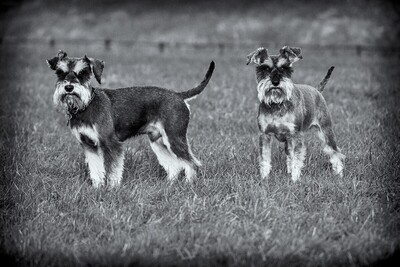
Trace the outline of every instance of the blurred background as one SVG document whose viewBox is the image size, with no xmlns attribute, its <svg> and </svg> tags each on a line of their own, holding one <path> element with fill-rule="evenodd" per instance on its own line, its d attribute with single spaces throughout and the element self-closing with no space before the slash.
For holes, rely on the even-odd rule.
<svg viewBox="0 0 400 267">
<path fill-rule="evenodd" d="M 12 1 L 1 1 L 1 40 L 3 44 L 22 43 L 37 44 L 56 47 L 67 44 L 100 45 L 108 50 L 120 46 L 154 48 L 162 52 L 168 49 L 217 49 L 222 53 L 230 50 L 264 45 L 268 47 L 280 47 L 284 44 L 294 45 L 315 49 L 349 50 L 356 53 L 380 50 L 396 50 L 399 33 L 399 7 L 392 1 L 374 1 L 360 0 L 336 1 L 332 0 L 324 1 L 309 0 L 301 1 L 276 0 L 266 1 L 210 1 L 181 1 L 177 0 L 163 1 L 127 1 L 115 0 L 81 1 L 77 0 L 63 1 L 56 0 Z"/>
<path fill-rule="evenodd" d="M 243 266 L 248 266 L 247 257 L 278 259 L 283 258 L 290 260 L 278 266 L 292 266 L 302 260 L 307 266 L 332 265 L 367 265 L 399 249 L 400 185 L 398 181 L 400 151 L 399 60 L 399 6 L 390 1 L 316 1 L 265 0 L 261 1 L 191 1 L 47 0 L 17 1 L 1 0 L 0 5 L 0 123 L 0 166 L 4 166 L 0 174 L 0 228 L 0 252 L 31 263 L 41 262 L 43 266 L 65 266 L 64 258 L 71 259 L 71 265 L 109 266 L 115 259 L 125 266 L 131 261 L 140 258 L 157 260 L 161 257 L 186 260 L 181 251 L 190 251 L 195 259 L 212 257 L 216 251 L 237 263 L 243 259 Z M 194 191 L 200 198 L 193 198 L 192 188 L 183 186 L 164 190 L 163 175 L 145 137 L 130 141 L 127 148 L 123 189 L 109 192 L 94 190 L 83 181 L 85 170 L 82 150 L 67 129 L 65 115 L 54 111 L 52 100 L 56 78 L 44 60 L 57 54 L 60 48 L 73 57 L 88 56 L 106 60 L 101 87 L 110 88 L 147 84 L 178 90 L 187 90 L 200 82 L 211 60 L 216 60 L 216 69 L 206 91 L 190 106 L 192 114 L 188 135 L 195 154 L 204 164 Z M 302 47 L 304 59 L 296 64 L 293 81 L 317 85 L 332 65 L 336 67 L 324 95 L 333 119 L 339 144 L 346 155 L 346 174 L 344 179 L 331 179 L 329 166 L 312 135 L 308 137 L 308 158 L 301 186 L 289 184 L 283 148 L 276 143 L 271 184 L 258 182 L 258 130 L 256 118 L 258 106 L 254 68 L 246 66 L 246 55 L 263 45 L 274 55 L 285 45 Z"/>
</svg>

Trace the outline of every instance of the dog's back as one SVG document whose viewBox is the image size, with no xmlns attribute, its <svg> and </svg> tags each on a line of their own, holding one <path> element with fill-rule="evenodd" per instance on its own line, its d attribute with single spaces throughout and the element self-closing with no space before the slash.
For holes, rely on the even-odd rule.
<svg viewBox="0 0 400 267">
<path fill-rule="evenodd" d="M 188 106 L 187 101 L 193 99 L 204 90 L 210 79 L 216 64 L 212 61 L 204 78 L 198 86 L 183 92 L 177 92 L 164 88 L 153 86 L 143 86 L 115 89 L 96 89 L 103 92 L 109 98 L 111 105 L 111 111 L 113 118 L 116 131 L 122 141 L 138 134 L 142 134 L 144 129 L 150 123 L 156 121 L 162 121 L 166 124 L 167 117 L 171 116 L 175 117 L 187 127 L 190 112 Z"/>
</svg>

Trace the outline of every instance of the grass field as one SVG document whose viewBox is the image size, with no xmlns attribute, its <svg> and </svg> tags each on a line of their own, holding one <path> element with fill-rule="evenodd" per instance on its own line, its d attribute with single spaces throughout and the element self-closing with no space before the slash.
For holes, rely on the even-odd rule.
<svg viewBox="0 0 400 267">
<path fill-rule="evenodd" d="M 91 264 L 98 265 L 120 264 L 189 263 L 195 265 L 245 265 L 269 263 L 303 265 L 367 265 L 392 254 L 399 246 L 398 122 L 397 89 L 398 70 L 390 67 L 394 62 L 387 58 L 371 57 L 334 57 L 304 52 L 304 60 L 298 64 L 293 80 L 317 84 L 331 64 L 337 66 L 325 94 L 334 122 L 339 144 L 347 157 L 345 176 L 341 178 L 331 175 L 327 162 L 314 135 L 308 138 L 307 164 L 300 182 L 293 184 L 286 173 L 283 149 L 275 143 L 273 157 L 273 171 L 269 181 L 261 181 L 257 171 L 258 133 L 256 123 L 257 101 L 253 69 L 244 65 L 244 57 L 197 53 L 153 56 L 126 51 L 116 51 L 107 53 L 104 86 L 117 87 L 138 84 L 164 85 L 169 88 L 186 89 L 200 81 L 210 60 L 214 59 L 218 67 L 206 91 L 191 104 L 192 116 L 189 133 L 194 152 L 203 162 L 198 179 L 192 186 L 180 181 L 169 187 L 145 137 L 136 139 L 128 143 L 123 184 L 119 189 L 93 189 L 84 179 L 83 153 L 68 129 L 63 115 L 56 113 L 51 103 L 55 75 L 47 68 L 43 59 L 52 56 L 53 52 L 27 47 L 21 49 L 3 50 L 1 64 L 14 71 L 1 73 L 4 177 L 2 184 L 2 245 L 5 253 L 15 256 L 19 263 L 47 265 Z M 88 54 L 95 55 L 98 49 L 71 47 L 67 51 L 72 55 Z M 321 56 L 329 58 L 329 64 L 319 60 Z"/>
<path fill-rule="evenodd" d="M 334 265 L 359 266 L 388 264 L 400 249 L 400 173 L 399 169 L 400 135 L 399 76 L 398 57 L 383 56 L 378 53 L 355 55 L 349 52 L 303 50 L 304 60 L 298 62 L 293 77 L 294 81 L 317 85 L 331 65 L 336 66 L 324 94 L 331 112 L 339 145 L 346 156 L 346 170 L 343 178 L 332 175 L 326 158 L 314 133 L 308 135 L 306 164 L 300 182 L 294 184 L 285 170 L 286 162 L 282 146 L 275 142 L 273 148 L 273 169 L 269 180 L 260 180 L 258 173 L 258 130 L 256 120 L 258 107 L 254 69 L 245 65 L 245 57 L 251 50 L 241 49 L 220 53 L 211 49 L 197 50 L 170 49 L 161 55 L 154 49 L 114 47 L 109 52 L 96 45 L 65 45 L 54 49 L 40 45 L 28 44 L 17 46 L 2 45 L 0 59 L 1 129 L 0 234 L 1 257 L 16 265 L 27 266 L 181 266 L 330 266 Z M 66 118 L 55 110 L 52 104 L 55 76 L 45 63 L 45 59 L 54 56 L 59 48 L 63 48 L 72 56 L 87 55 L 104 59 L 106 63 L 102 86 L 112 88 L 134 85 L 157 85 L 181 91 L 190 88 L 200 82 L 211 60 L 216 61 L 216 69 L 210 83 L 201 96 L 191 102 L 191 119 L 188 136 L 194 153 L 203 163 L 198 179 L 187 185 L 183 179 L 169 186 L 145 136 L 128 142 L 122 187 L 114 189 L 104 188 L 96 190 L 86 181 L 83 152 L 66 125 Z"/>
</svg>

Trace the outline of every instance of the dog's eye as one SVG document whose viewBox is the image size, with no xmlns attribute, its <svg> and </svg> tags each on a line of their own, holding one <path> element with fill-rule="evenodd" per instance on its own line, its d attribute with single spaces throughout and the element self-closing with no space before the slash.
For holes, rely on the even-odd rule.
<svg viewBox="0 0 400 267">
<path fill-rule="evenodd" d="M 290 67 L 286 65 L 283 65 L 280 69 L 280 71 L 287 71 Z"/>
<path fill-rule="evenodd" d="M 270 72 L 271 70 L 271 68 L 269 66 L 265 65 L 261 65 L 260 68 L 263 70 L 261 71 Z"/>
<path fill-rule="evenodd" d="M 84 69 L 80 71 L 77 76 L 80 81 L 82 82 L 86 81 L 90 79 L 90 73 L 89 69 Z"/>
<path fill-rule="evenodd" d="M 56 72 L 56 74 L 59 79 L 63 79 L 65 78 L 67 74 L 62 70 L 61 69 L 57 69 Z"/>
</svg>

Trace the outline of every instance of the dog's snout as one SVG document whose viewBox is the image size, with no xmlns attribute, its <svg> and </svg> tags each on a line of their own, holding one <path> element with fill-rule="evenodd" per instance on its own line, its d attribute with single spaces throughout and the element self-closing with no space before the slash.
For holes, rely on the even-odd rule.
<svg viewBox="0 0 400 267">
<path fill-rule="evenodd" d="M 65 89 L 67 92 L 71 92 L 74 88 L 74 86 L 72 85 L 67 85 L 66 84 Z"/>
<path fill-rule="evenodd" d="M 274 86 L 278 86 L 280 82 L 279 79 L 274 79 L 273 78 L 272 83 Z"/>
<path fill-rule="evenodd" d="M 272 86 L 277 86 L 279 85 L 281 76 L 280 76 L 279 72 L 275 69 L 271 72 L 270 79 L 271 77 L 271 83 L 274 85 Z"/>
</svg>

